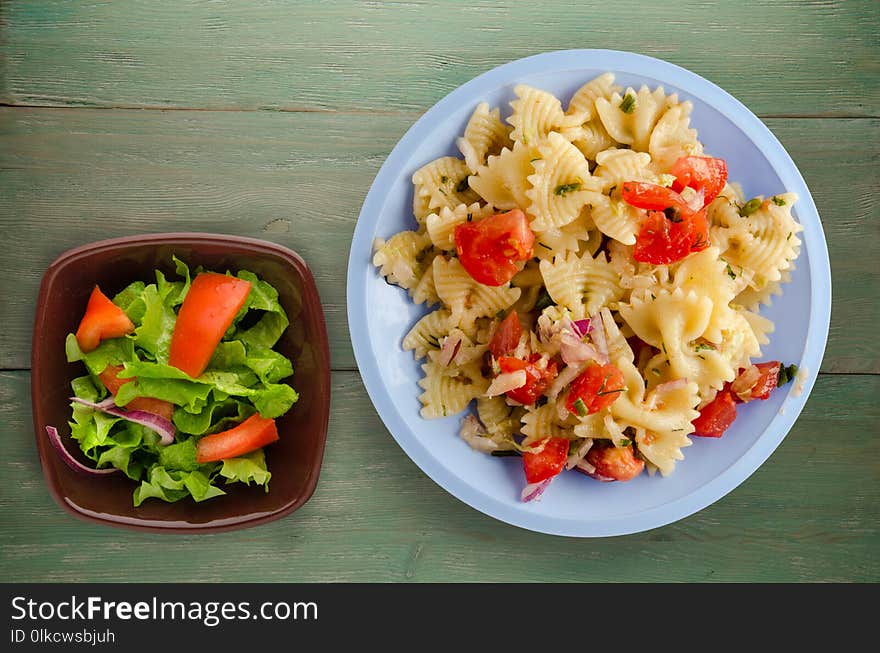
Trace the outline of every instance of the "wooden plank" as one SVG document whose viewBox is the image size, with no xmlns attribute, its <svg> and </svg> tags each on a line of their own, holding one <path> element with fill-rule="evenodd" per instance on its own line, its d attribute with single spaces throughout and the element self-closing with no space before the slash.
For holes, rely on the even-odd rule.
<svg viewBox="0 0 880 653">
<path fill-rule="evenodd" d="M 498 3 L 488 0 L 429 2 L 331 2 L 280 3 L 269 0 L 229 2 L 54 1 L 50 2 L 6 2 L 0 10 L 7 25 L 0 53 L 7 61 L 5 102 L 27 105 L 386 111 L 423 110 L 465 81 L 500 64 L 544 51 L 574 48 L 601 48 L 640 51 L 684 66 L 720 85 L 761 115 L 878 116 L 880 93 L 876 35 L 880 6 L 872 0 L 788 0 L 766 4 L 763 0 L 645 3 L 640 0 L 620 0 L 608 11 L 587 2 Z"/>
<path fill-rule="evenodd" d="M 326 311 L 334 369 L 355 369 L 345 315 L 345 267 L 351 235 L 363 200 L 382 161 L 418 115 L 361 115 L 355 126 L 350 115 L 311 113 L 156 111 L 0 108 L 0 236 L 14 246 L 8 253 L 6 272 L 0 279 L 0 299 L 5 319 L 0 338 L 0 368 L 27 369 L 35 298 L 43 269 L 63 250 L 101 238 L 149 232 L 190 230 L 219 232 L 265 238 L 300 251 L 313 269 Z M 880 315 L 877 299 L 880 269 L 877 265 L 880 218 L 876 190 L 880 185 L 880 172 L 874 164 L 880 152 L 880 119 L 771 119 L 766 121 L 795 159 L 811 188 L 823 220 L 833 268 L 834 303 L 829 346 L 822 370 L 830 372 L 880 372 L 880 347 L 874 334 Z"/>
<path fill-rule="evenodd" d="M 375 415 L 356 372 L 333 373 L 333 409 L 324 466 L 316 494 L 301 510 L 284 519 L 256 528 L 216 535 L 180 536 L 144 534 L 88 524 L 69 516 L 53 503 L 43 483 L 34 445 L 28 405 L 28 373 L 0 373 L 0 435 L 5 443 L 0 468 L 5 489 L 0 495 L 0 576 L 8 582 L 171 581 L 359 582 L 456 581 L 468 582 L 617 581 L 855 582 L 880 580 L 878 524 L 880 520 L 880 450 L 876 433 L 880 376 L 821 376 L 806 409 L 782 445 L 757 472 L 719 502 L 682 521 L 644 533 L 615 538 L 586 540 L 554 537 L 518 529 L 485 516 L 456 500 L 428 479 L 403 453 Z"/>
</svg>

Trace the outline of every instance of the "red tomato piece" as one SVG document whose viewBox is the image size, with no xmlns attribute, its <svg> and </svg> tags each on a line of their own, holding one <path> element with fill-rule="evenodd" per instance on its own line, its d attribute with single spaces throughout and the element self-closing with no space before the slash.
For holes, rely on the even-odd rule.
<svg viewBox="0 0 880 653">
<path fill-rule="evenodd" d="M 86 311 L 78 327 L 75 335 L 80 348 L 83 352 L 89 352 L 97 348 L 102 339 L 116 338 L 131 333 L 135 330 L 135 326 L 122 309 L 114 304 L 96 285 L 93 290 L 88 301 Z"/>
<path fill-rule="evenodd" d="M 592 364 L 579 376 L 572 382 L 566 404 L 567 409 L 576 415 L 583 416 L 596 413 L 612 404 L 626 388 L 625 381 L 623 374 L 615 365 L 609 363 L 604 365 Z"/>
<path fill-rule="evenodd" d="M 528 260 L 532 256 L 535 237 L 523 212 L 517 208 L 508 212 L 491 216 L 476 222 L 467 222 L 457 226 L 454 233 L 457 254 L 463 266 L 472 278 L 483 285 L 499 286 L 509 281 L 519 270 L 518 262 Z"/>
<path fill-rule="evenodd" d="M 702 191 L 704 195 L 704 207 L 714 200 L 724 187 L 728 177 L 728 172 L 726 162 L 719 158 L 696 156 L 686 156 L 677 160 L 669 172 L 676 177 L 676 181 L 672 184 L 672 189 L 677 192 L 681 192 L 685 187 L 690 187 L 697 191 Z"/>
<path fill-rule="evenodd" d="M 622 196 L 625 201 L 633 206 L 648 210 L 647 214 L 641 225 L 633 252 L 634 260 L 659 265 L 672 263 L 682 259 L 692 252 L 701 251 L 709 246 L 708 218 L 704 209 L 696 212 L 691 209 L 678 193 L 671 189 L 653 184 L 638 182 L 627 182 L 623 184 Z"/>
<path fill-rule="evenodd" d="M 751 398 L 754 399 L 766 400 L 769 396 L 772 390 L 777 387 L 780 370 L 780 361 L 769 361 L 755 364 L 761 374 L 751 390 Z"/>
<path fill-rule="evenodd" d="M 522 332 L 522 327 L 517 312 L 513 309 L 498 325 L 490 341 L 488 346 L 493 356 L 497 359 L 503 356 L 509 356 L 516 348 L 521 338 Z"/>
<path fill-rule="evenodd" d="M 243 422 L 229 430 L 209 435 L 200 439 L 197 444 L 197 462 L 202 463 L 212 462 L 241 456 L 278 440 L 279 437 L 275 420 L 264 418 L 256 413 Z"/>
<path fill-rule="evenodd" d="M 637 457 L 631 445 L 624 447 L 609 446 L 605 447 L 592 447 L 587 454 L 586 461 L 595 467 L 595 472 L 587 475 L 602 481 L 628 481 L 639 475 L 644 469 L 645 465 L 644 461 Z"/>
<path fill-rule="evenodd" d="M 533 353 L 529 361 L 507 356 L 499 357 L 498 364 L 503 373 L 526 370 L 526 384 L 520 387 L 506 392 L 507 397 L 524 405 L 531 405 L 542 395 L 558 373 L 556 362 L 552 360 L 547 362 L 546 367 L 537 365 L 542 356 Z"/>
<path fill-rule="evenodd" d="M 125 407 L 126 410 L 138 410 L 152 413 L 163 417 L 171 421 L 174 410 L 174 405 L 170 402 L 150 397 L 137 397 L 129 402 Z M 98 376 L 111 395 L 115 396 L 120 388 L 125 384 L 136 380 L 136 377 L 126 378 L 119 378 L 118 374 L 124 370 L 123 366 L 118 366 L 108 365 Z"/>
<path fill-rule="evenodd" d="M 251 282 L 230 276 L 209 272 L 200 274 L 194 279 L 179 311 L 172 336 L 168 363 L 194 378 L 199 376 L 206 368 L 217 346 L 238 312 L 244 304 L 251 287 Z"/>
<path fill-rule="evenodd" d="M 716 395 L 715 399 L 700 410 L 700 414 L 692 423 L 695 430 L 694 436 L 720 438 L 734 421 L 736 417 L 736 403 L 731 393 L 722 391 Z"/>
<path fill-rule="evenodd" d="M 539 483 L 557 475 L 562 471 L 568 455 L 569 445 L 569 439 L 558 437 L 545 438 L 543 447 L 538 453 L 524 452 L 522 456 L 525 475 L 527 483 Z"/>
</svg>

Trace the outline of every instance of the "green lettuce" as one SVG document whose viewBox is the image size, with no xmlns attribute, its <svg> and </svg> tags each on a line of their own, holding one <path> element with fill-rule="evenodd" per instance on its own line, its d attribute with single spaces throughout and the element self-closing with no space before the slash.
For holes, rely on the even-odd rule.
<svg viewBox="0 0 880 653">
<path fill-rule="evenodd" d="M 74 334 L 69 334 L 64 345 L 68 362 L 83 364 L 87 373 L 70 382 L 74 397 L 97 403 L 109 395 L 99 376 L 108 366 L 124 367 L 117 376 L 133 380 L 119 387 L 114 402 L 122 408 L 138 397 L 151 397 L 174 403 L 175 442 L 166 446 L 154 430 L 74 402 L 69 425 L 73 439 L 98 468 L 115 467 L 139 484 L 132 495 L 135 507 L 152 498 L 172 502 L 190 497 L 197 502 L 225 494 L 217 482 L 268 485 L 271 475 L 262 449 L 237 458 L 201 465 L 197 459 L 197 442 L 203 436 L 229 429 L 256 412 L 267 418 L 281 417 L 299 398 L 292 385 L 282 382 L 295 374 L 291 361 L 273 348 L 290 322 L 273 287 L 246 269 L 236 274 L 251 283 L 251 292 L 216 350 L 205 372 L 195 379 L 167 363 L 177 313 L 191 287 L 191 279 L 203 270 L 199 268 L 192 272 L 184 262 L 173 257 L 176 279 L 156 270 L 154 283 L 135 280 L 112 298 L 136 326 L 133 334 L 104 341 L 92 352 L 82 352 Z"/>
</svg>

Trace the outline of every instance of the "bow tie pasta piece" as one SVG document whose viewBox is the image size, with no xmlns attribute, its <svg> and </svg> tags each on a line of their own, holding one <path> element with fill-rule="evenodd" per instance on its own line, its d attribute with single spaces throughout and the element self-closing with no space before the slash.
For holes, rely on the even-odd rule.
<svg viewBox="0 0 880 653">
<path fill-rule="evenodd" d="M 512 113 L 507 120 L 513 128 L 510 137 L 515 141 L 530 145 L 544 138 L 552 132 L 556 132 L 562 128 L 576 126 L 579 122 L 578 116 L 565 116 L 559 99 L 551 93 L 525 85 L 521 84 L 514 87 L 514 93 L 518 98 L 510 103 Z"/>
<path fill-rule="evenodd" d="M 619 278 L 607 261 L 603 251 L 595 259 L 587 253 L 581 256 L 571 252 L 565 257 L 558 257 L 552 261 L 545 260 L 540 263 L 540 268 L 548 293 L 555 303 L 568 309 L 574 319 L 581 319 L 597 313 L 603 307 L 617 302 L 622 295 L 622 289 L 619 284 Z"/>
<path fill-rule="evenodd" d="M 618 142 L 610 136 L 598 117 L 581 125 L 561 129 L 560 133 L 570 142 L 582 152 L 587 159 L 594 160 L 599 152 L 618 146 Z"/>
<path fill-rule="evenodd" d="M 554 228 L 543 231 L 535 231 L 535 256 L 540 259 L 551 259 L 558 256 L 564 256 L 570 252 L 580 252 L 582 242 L 586 243 L 586 249 L 590 254 L 594 254 L 601 244 L 601 234 L 595 227 L 587 209 L 583 209 L 578 218 L 561 228 Z"/>
<path fill-rule="evenodd" d="M 532 228 L 537 231 L 560 228 L 577 219 L 586 204 L 590 191 L 601 190 L 601 183 L 592 177 L 588 162 L 581 152 L 561 135 L 554 132 L 536 146 L 540 157 L 533 161 L 534 174 L 527 178 L 532 187 L 524 193 L 530 201 L 527 212 L 534 217 Z"/>
<path fill-rule="evenodd" d="M 562 420 L 555 403 L 549 402 L 539 406 L 529 406 L 525 408 L 525 413 L 522 417 L 522 423 L 521 432 L 526 436 L 521 444 L 525 448 L 529 447 L 548 437 L 561 437 L 573 440 L 574 436 L 573 427 L 577 422 L 574 416 L 567 411 Z"/>
<path fill-rule="evenodd" d="M 599 192 L 589 192 L 586 197 L 591 217 L 598 230 L 609 237 L 626 245 L 633 245 L 636 241 L 636 235 L 639 231 L 642 214 L 635 208 L 619 199 L 612 198 Z"/>
<path fill-rule="evenodd" d="M 672 107 L 666 111 L 651 132 L 648 148 L 655 170 L 658 174 L 667 172 L 680 157 L 702 155 L 703 147 L 697 137 L 697 130 L 690 128 L 690 114 L 692 110 L 692 102 L 686 101 Z"/>
<path fill-rule="evenodd" d="M 596 156 L 597 166 L 593 173 L 596 178 L 601 179 L 603 193 L 609 193 L 613 190 L 619 190 L 625 182 L 635 181 L 653 183 L 658 183 L 658 177 L 649 168 L 651 161 L 651 156 L 644 152 L 638 152 L 627 149 L 611 148 L 600 152 Z"/>
<path fill-rule="evenodd" d="M 464 161 L 454 157 L 449 156 L 436 159 L 422 167 L 413 174 L 414 194 L 413 207 L 415 216 L 421 226 L 429 214 L 445 206 L 452 210 L 460 204 L 471 204 L 479 199 L 477 195 L 468 185 L 469 169 Z"/>
<path fill-rule="evenodd" d="M 386 241 L 378 240 L 373 258 L 373 264 L 380 268 L 380 273 L 387 281 L 407 290 L 417 304 L 425 303 L 429 305 L 437 303 L 439 299 L 434 288 L 432 262 L 436 254 L 427 235 L 411 231 L 403 231 L 396 234 Z"/>
<path fill-rule="evenodd" d="M 418 320 L 403 339 L 402 346 L 405 351 L 412 351 L 417 360 L 427 357 L 429 352 L 440 348 L 440 338 L 448 334 L 451 328 L 450 323 L 451 313 L 444 309 L 438 309 L 427 314 Z"/>
<path fill-rule="evenodd" d="M 730 322 L 732 318 L 730 304 L 735 294 L 734 283 L 727 271 L 728 265 L 719 258 L 720 250 L 716 247 L 711 247 L 685 258 L 678 266 L 671 283 L 672 289 L 679 288 L 686 292 L 692 291 L 711 300 L 713 306 L 711 315 L 705 330 L 701 335 L 706 340 L 713 343 L 720 343 L 722 339 L 722 331 Z"/>
<path fill-rule="evenodd" d="M 452 365 L 446 366 L 430 362 L 421 366 L 424 374 L 418 385 L 424 390 L 419 399 L 422 404 L 421 415 L 428 419 L 444 417 L 462 412 L 472 400 L 484 394 L 490 383 L 481 375 L 479 363 L 472 363 L 462 366 Z"/>
<path fill-rule="evenodd" d="M 490 111 L 488 104 L 484 102 L 479 104 L 470 118 L 465 129 L 463 136 L 458 138 L 456 142 L 458 148 L 464 157 L 467 166 L 473 174 L 486 162 L 487 156 L 497 154 L 504 148 L 509 148 L 513 145 L 510 136 L 511 128 L 501 121 L 499 108 L 495 108 Z"/>
<path fill-rule="evenodd" d="M 619 142 L 629 145 L 635 150 L 647 152 L 652 131 L 666 110 L 678 102 L 676 95 L 667 96 L 661 86 L 652 91 L 646 86 L 642 86 L 638 92 L 628 87 L 623 96 L 615 92 L 610 99 L 598 98 L 595 103 L 596 109 L 603 125 L 611 136 Z"/>
<path fill-rule="evenodd" d="M 485 201 L 499 210 L 509 210 L 528 206 L 529 199 L 526 193 L 532 187 L 528 177 L 534 173 L 533 162 L 540 156 L 534 147 L 517 142 L 512 149 L 503 148 L 499 155 L 488 157 L 486 165 L 480 166 L 474 175 L 469 178 L 470 187 Z"/>
<path fill-rule="evenodd" d="M 611 72 L 606 72 L 589 81 L 578 89 L 572 96 L 565 114 L 578 123 L 583 124 L 595 118 L 595 103 L 598 98 L 610 99 L 613 93 L 618 92 L 623 89 L 614 84 L 615 76 Z"/>
<path fill-rule="evenodd" d="M 450 322 L 452 326 L 458 326 L 467 331 L 472 328 L 477 318 L 484 317 L 492 317 L 507 309 L 519 299 L 522 290 L 512 287 L 509 283 L 496 287 L 489 287 L 475 281 L 467 272 L 457 258 L 446 259 L 442 255 L 434 258 L 434 282 L 438 295 L 443 303 L 450 311 Z"/>
</svg>

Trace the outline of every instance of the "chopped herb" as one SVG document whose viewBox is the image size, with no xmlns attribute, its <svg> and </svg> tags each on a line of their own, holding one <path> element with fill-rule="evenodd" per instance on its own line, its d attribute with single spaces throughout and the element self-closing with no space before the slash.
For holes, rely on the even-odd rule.
<svg viewBox="0 0 880 653">
<path fill-rule="evenodd" d="M 708 242 L 703 234 L 698 234 L 691 247 L 691 251 L 699 251 L 707 246 Z"/>
<path fill-rule="evenodd" d="M 627 94 L 620 103 L 619 107 L 625 114 L 629 114 L 633 112 L 635 108 L 636 100 L 635 95 Z"/>
<path fill-rule="evenodd" d="M 556 187 L 554 193 L 558 196 L 564 196 L 571 192 L 579 190 L 581 188 L 582 182 L 579 181 L 568 184 L 563 184 Z"/>
<path fill-rule="evenodd" d="M 503 309 L 502 309 L 496 312 L 496 318 L 499 319 L 503 318 L 505 314 L 505 310 Z"/>
<path fill-rule="evenodd" d="M 667 219 L 674 223 L 682 223 L 683 219 L 678 209 L 674 207 L 668 207 L 662 211 Z"/>
<path fill-rule="evenodd" d="M 705 343 L 697 343 L 695 346 L 695 351 L 700 352 L 698 351 L 709 350 L 713 350 L 716 348 L 715 347 L 709 344 Z"/>
<path fill-rule="evenodd" d="M 573 404 L 576 411 L 579 416 L 583 417 L 588 415 L 588 410 L 586 405 L 582 398 L 578 398 Z"/>
<path fill-rule="evenodd" d="M 608 194 L 610 195 L 616 190 L 617 186 L 616 184 L 609 189 Z"/>
<path fill-rule="evenodd" d="M 742 206 L 739 211 L 739 215 L 743 217 L 747 217 L 753 214 L 759 210 L 762 203 L 761 199 L 756 197 L 751 199 Z"/>
<path fill-rule="evenodd" d="M 651 368 L 650 372 L 651 371 L 654 374 L 658 376 L 660 376 L 661 373 L 659 369 L 657 368 Z"/>
<path fill-rule="evenodd" d="M 442 175 L 440 179 L 441 183 L 443 183 L 443 184 L 447 183 L 449 178 L 447 176 L 443 175 Z"/>
<path fill-rule="evenodd" d="M 626 438 L 622 438 L 619 444 L 620 447 L 626 447 L 630 446 L 631 442 L 630 440 Z"/>
<path fill-rule="evenodd" d="M 651 298 L 652 300 L 656 300 L 656 295 L 653 293 L 651 293 Z"/>
<path fill-rule="evenodd" d="M 604 396 L 621 392 L 625 391 L 625 387 L 620 388 L 611 390 L 605 390 L 606 383 L 611 374 L 606 374 L 599 389 L 596 394 L 598 398 L 598 396 Z"/>
<path fill-rule="evenodd" d="M 530 163 L 534 163 L 534 162 L 542 160 L 541 157 L 536 157 L 532 159 L 530 159 Z"/>
<path fill-rule="evenodd" d="M 549 306 L 553 305 L 553 301 L 546 289 L 542 288 L 541 292 L 536 301 L 535 306 L 535 310 L 542 311 Z"/>
<path fill-rule="evenodd" d="M 697 357 L 704 361 L 706 360 L 704 356 L 702 354 L 698 354 Z"/>
<path fill-rule="evenodd" d="M 535 405 L 536 407 L 540 407 L 544 405 L 548 402 L 548 398 L 544 395 L 542 395 L 536 400 Z M 510 412 L 512 412 L 512 408 L 511 410 L 508 414 L 508 418 L 510 416 Z"/>
<path fill-rule="evenodd" d="M 778 206 L 784 206 L 786 205 L 786 201 L 778 196 L 774 196 L 772 199 L 773 203 Z"/>
<path fill-rule="evenodd" d="M 790 239 L 793 234 L 793 232 L 789 232 L 787 236 L 786 241 L 790 240 Z"/>
<path fill-rule="evenodd" d="M 473 213 L 469 212 L 467 215 L 467 221 L 470 222 L 472 221 L 473 217 Z"/>
<path fill-rule="evenodd" d="M 552 248 L 544 243 L 539 241 L 538 244 L 542 247 L 549 250 L 552 250 Z"/>
<path fill-rule="evenodd" d="M 493 450 L 491 453 L 492 456 L 501 457 L 521 457 L 521 453 L 514 449 L 512 450 Z"/>
<path fill-rule="evenodd" d="M 786 367 L 783 362 L 780 366 L 780 370 L 777 382 L 777 387 L 784 385 L 794 379 L 798 371 L 798 367 L 795 363 Z"/>
<path fill-rule="evenodd" d="M 440 346 L 438 337 L 434 335 L 429 335 L 425 337 L 427 341 L 434 346 L 438 347 Z"/>
<path fill-rule="evenodd" d="M 456 191 L 460 193 L 465 192 L 469 187 L 468 177 L 466 175 L 459 183 L 456 188 Z"/>
<path fill-rule="evenodd" d="M 726 271 L 728 275 L 731 279 L 735 280 L 737 275 L 731 267 L 729 263 L 727 263 L 726 266 Z"/>
<path fill-rule="evenodd" d="M 660 344 L 662 345 L 661 346 L 663 353 L 668 355 L 665 345 L 665 342 L 664 342 Z"/>
</svg>

